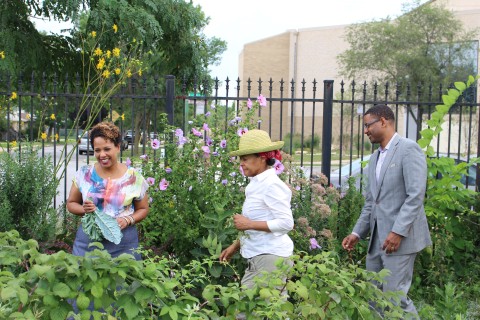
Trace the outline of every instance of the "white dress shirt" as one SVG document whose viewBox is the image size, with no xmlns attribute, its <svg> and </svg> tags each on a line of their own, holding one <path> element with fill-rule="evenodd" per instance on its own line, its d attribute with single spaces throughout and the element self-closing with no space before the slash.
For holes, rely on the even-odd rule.
<svg viewBox="0 0 480 320">
<path fill-rule="evenodd" d="M 283 181 L 276 175 L 275 170 L 271 168 L 251 178 L 245 190 L 246 199 L 243 205 L 242 214 L 251 220 L 258 221 L 266 221 L 271 232 L 252 230 L 246 230 L 245 235 L 240 238 L 240 252 L 243 257 L 247 259 L 261 254 L 271 254 L 283 257 L 288 257 L 293 254 L 293 243 L 287 233 L 293 229 L 294 223 L 291 208 L 291 191 Z"/>
</svg>

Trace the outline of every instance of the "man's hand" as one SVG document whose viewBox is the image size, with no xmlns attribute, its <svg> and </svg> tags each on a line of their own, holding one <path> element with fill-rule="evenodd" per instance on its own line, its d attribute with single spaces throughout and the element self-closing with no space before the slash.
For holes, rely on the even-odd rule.
<svg viewBox="0 0 480 320">
<path fill-rule="evenodd" d="M 355 245 L 359 242 L 359 238 L 355 235 L 354 234 L 350 234 L 343 239 L 342 243 L 342 247 L 349 252 L 353 250 Z"/>
<path fill-rule="evenodd" d="M 219 258 L 220 262 L 225 262 L 229 261 L 234 254 L 239 250 L 239 242 L 237 241 L 222 251 Z"/>
<path fill-rule="evenodd" d="M 390 232 L 384 242 L 382 246 L 382 250 L 386 250 L 387 255 L 388 254 L 396 252 L 399 248 L 403 237 L 393 232 Z"/>
<path fill-rule="evenodd" d="M 233 218 L 234 224 L 236 229 L 239 230 L 243 231 L 251 229 L 251 220 L 240 214 L 237 214 L 233 216 Z"/>
</svg>

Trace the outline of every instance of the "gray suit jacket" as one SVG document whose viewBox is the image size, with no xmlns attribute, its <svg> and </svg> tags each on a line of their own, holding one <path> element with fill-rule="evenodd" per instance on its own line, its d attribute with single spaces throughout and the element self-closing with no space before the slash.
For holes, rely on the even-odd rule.
<svg viewBox="0 0 480 320">
<path fill-rule="evenodd" d="M 399 249 L 393 254 L 398 255 L 415 253 L 430 245 L 431 240 L 423 203 L 426 190 L 427 170 L 425 155 L 416 142 L 397 135 L 392 142 L 382 166 L 378 183 L 375 174 L 377 161 L 379 154 L 378 150 L 373 154 L 366 169 L 367 177 L 366 200 L 360 216 L 353 230 L 363 239 L 369 234 L 373 234 L 377 227 L 380 242 L 382 245 L 388 234 L 392 231 L 404 237 L 401 242 Z M 368 251 L 370 252 L 372 246 L 370 241 Z"/>
</svg>

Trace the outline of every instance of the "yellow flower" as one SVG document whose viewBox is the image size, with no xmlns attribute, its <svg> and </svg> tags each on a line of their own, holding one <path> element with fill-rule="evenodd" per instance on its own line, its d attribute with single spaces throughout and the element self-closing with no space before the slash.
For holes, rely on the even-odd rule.
<svg viewBox="0 0 480 320">
<path fill-rule="evenodd" d="M 5 55 L 4 51 L 0 51 L 0 57 L 1 59 L 5 59 Z"/>
<path fill-rule="evenodd" d="M 135 43 L 136 42 L 136 38 L 133 38 L 132 42 Z"/>
<path fill-rule="evenodd" d="M 118 75 L 121 73 L 121 69 L 120 68 L 116 68 L 115 70 L 115 74 Z"/>
<path fill-rule="evenodd" d="M 125 119 L 125 117 L 124 112 L 121 116 L 122 121 L 126 120 Z"/>
<path fill-rule="evenodd" d="M 93 37 L 91 38 L 95 38 L 97 34 L 96 31 L 93 31 L 89 34 Z"/>
<path fill-rule="evenodd" d="M 103 55 L 101 54 L 103 53 L 101 49 L 97 47 L 94 51 L 94 55 L 97 56 Z"/>
<path fill-rule="evenodd" d="M 103 77 L 105 78 L 109 78 L 110 76 L 110 71 L 106 70 L 104 70 L 102 74 Z"/>
<path fill-rule="evenodd" d="M 29 121 L 31 119 L 31 115 L 30 114 L 26 114 L 26 117 Z"/>
<path fill-rule="evenodd" d="M 143 73 L 141 68 L 140 70 L 139 68 L 138 75 L 141 76 L 142 76 L 142 72 Z"/>
<path fill-rule="evenodd" d="M 42 140 L 46 140 L 47 136 L 47 133 L 46 132 L 42 132 L 41 137 Z"/>
<path fill-rule="evenodd" d="M 12 92 L 11 95 L 10 100 L 14 100 L 17 99 L 17 93 L 16 92 Z"/>
<path fill-rule="evenodd" d="M 59 141 L 57 140 L 59 140 L 59 135 L 57 132 L 55 135 L 55 140 Z"/>
<path fill-rule="evenodd" d="M 132 73 L 129 69 L 127 72 L 127 76 L 129 79 L 132 75 Z"/>
<path fill-rule="evenodd" d="M 111 51 L 109 50 L 107 50 L 106 53 L 107 58 L 110 59 L 111 55 Z"/>
<path fill-rule="evenodd" d="M 102 70 L 104 67 L 105 63 L 105 59 L 103 58 L 101 58 L 98 63 L 97 65 L 97 69 L 100 70 Z"/>
<path fill-rule="evenodd" d="M 120 55 L 120 49 L 118 48 L 114 48 L 113 50 L 113 54 L 115 57 L 119 57 Z"/>
<path fill-rule="evenodd" d="M 11 144 L 12 147 L 16 147 L 17 146 L 17 142 L 16 141 L 12 141 Z"/>
<path fill-rule="evenodd" d="M 117 33 L 118 29 L 118 27 L 115 23 L 112 27 L 112 28 L 114 31 L 114 33 Z"/>
<path fill-rule="evenodd" d="M 55 120 L 56 119 L 55 114 L 52 113 L 50 117 L 51 120 Z"/>
</svg>

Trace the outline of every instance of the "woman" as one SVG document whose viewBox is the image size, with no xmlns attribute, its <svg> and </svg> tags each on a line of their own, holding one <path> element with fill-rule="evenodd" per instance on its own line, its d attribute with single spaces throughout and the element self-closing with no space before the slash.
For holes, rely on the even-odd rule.
<svg viewBox="0 0 480 320">
<path fill-rule="evenodd" d="M 293 254 L 293 243 L 287 233 L 293 228 L 294 223 L 290 204 L 291 200 L 291 191 L 287 186 L 276 174 L 274 169 L 269 167 L 274 164 L 276 159 L 281 161 L 281 155 L 279 150 L 283 145 L 284 141 L 272 142 L 267 132 L 255 129 L 247 132 L 241 136 L 238 150 L 230 153 L 231 156 L 240 156 L 240 161 L 243 172 L 251 180 L 245 190 L 246 197 L 241 214 L 234 215 L 234 224 L 237 230 L 245 231 L 246 236 L 236 241 L 222 252 L 220 256 L 220 261 L 228 261 L 239 249 L 242 256 L 247 259 L 248 265 L 241 282 L 244 287 L 251 288 L 254 284 L 254 278 L 265 271 L 270 272 L 276 269 L 275 262 L 279 259 L 283 259 L 289 264 L 288 258 Z"/>
<path fill-rule="evenodd" d="M 84 166 L 76 173 L 67 202 L 68 211 L 80 217 L 98 210 L 116 219 L 123 235 L 120 243 L 116 244 L 104 239 L 102 243 L 105 249 L 110 253 L 112 257 L 116 257 L 123 253 L 133 254 L 136 260 L 141 260 L 140 254 L 134 251 L 138 248 L 138 234 L 135 224 L 143 220 L 148 215 L 148 197 L 146 192 L 148 185 L 143 176 L 135 170 L 118 161 L 117 157 L 120 151 L 122 137 L 119 128 L 111 123 L 103 122 L 94 126 L 89 133 L 90 142 L 97 160 L 96 164 Z M 94 250 L 94 247 L 88 247 L 91 241 L 80 224 L 73 246 L 73 255 L 84 256 L 86 252 Z"/>
</svg>

